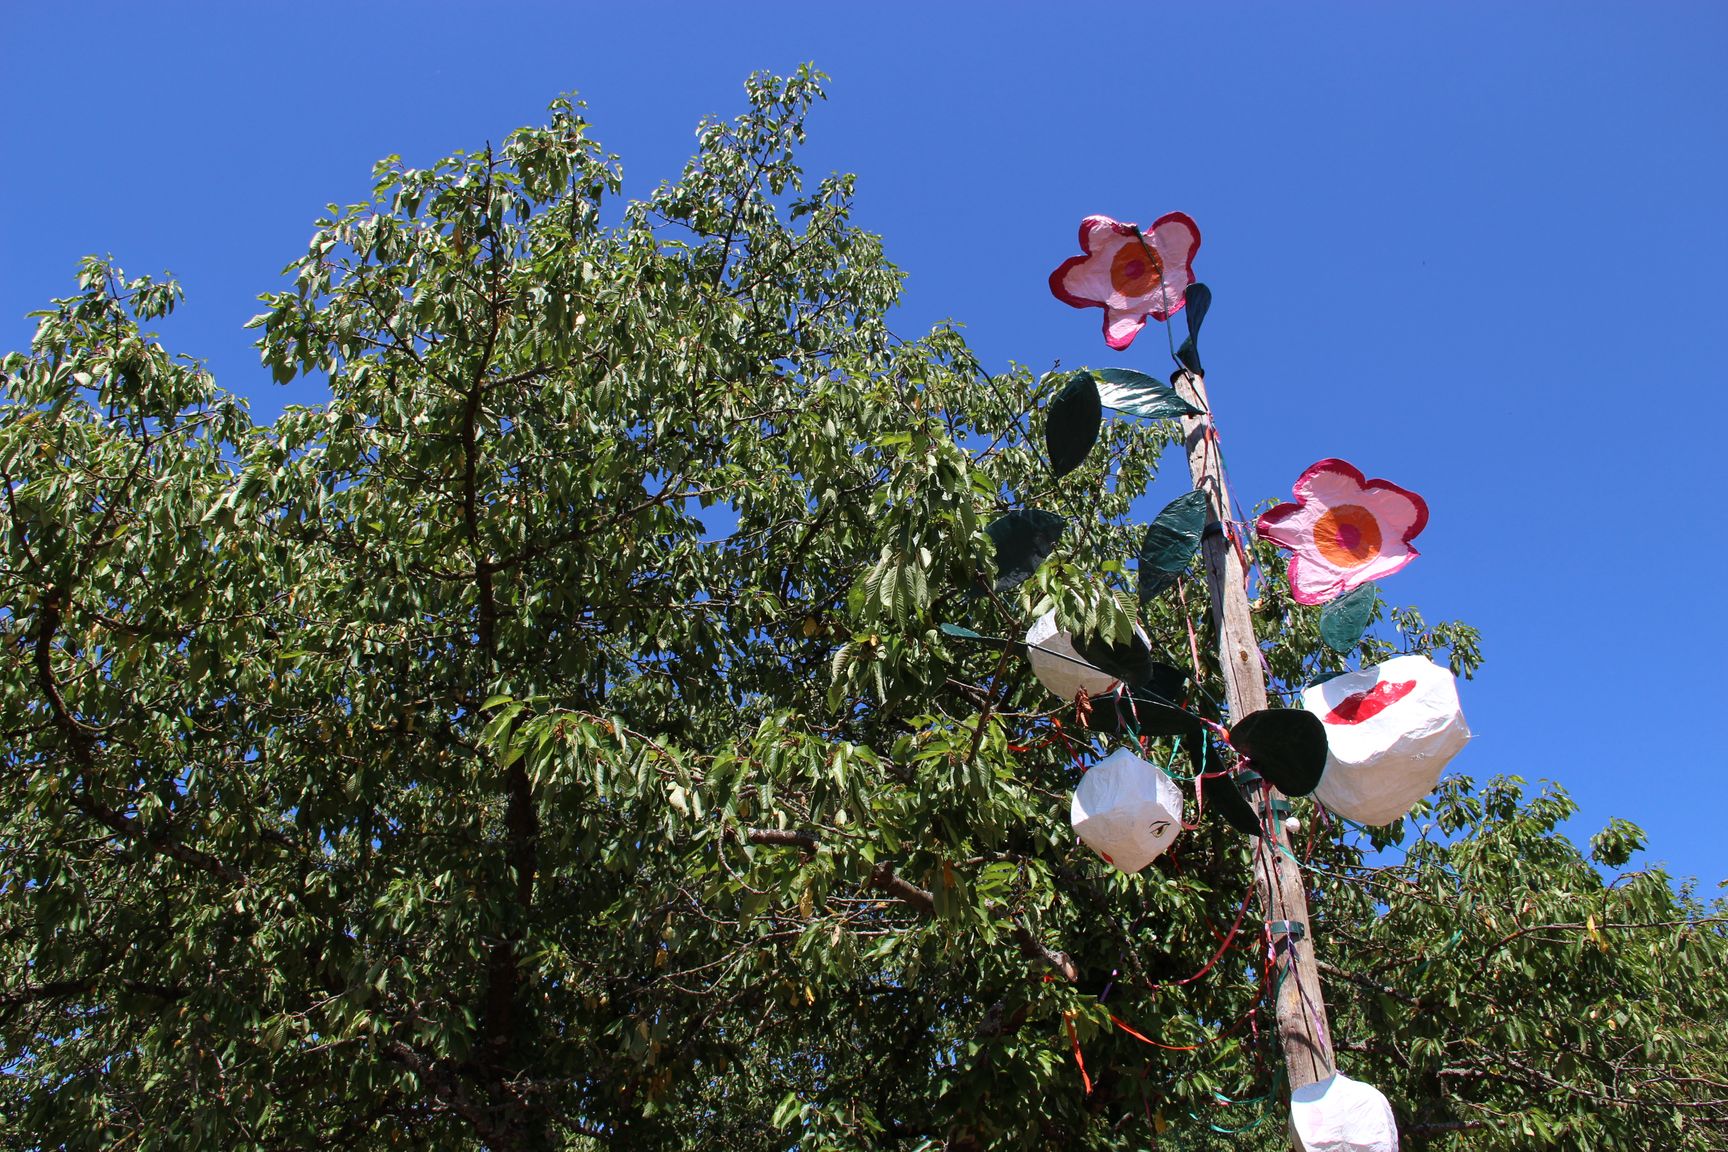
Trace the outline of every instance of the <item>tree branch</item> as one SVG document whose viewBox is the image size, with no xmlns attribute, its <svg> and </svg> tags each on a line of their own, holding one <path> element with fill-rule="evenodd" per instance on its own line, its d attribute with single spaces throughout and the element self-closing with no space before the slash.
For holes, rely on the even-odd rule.
<svg viewBox="0 0 1728 1152">
<path fill-rule="evenodd" d="M 1023 955 L 1029 960 L 1047 965 L 1071 984 L 1079 981 L 1079 968 L 1067 953 L 1044 944 L 1019 920 L 1014 919 L 1012 933 Z M 867 879 L 868 886 L 888 894 L 928 915 L 935 915 L 933 894 L 895 874 L 892 863 L 884 862 L 876 865 Z M 812 856 L 820 847 L 821 841 L 813 834 L 791 830 L 748 829 L 744 837 L 752 844 L 798 848 Z"/>
<path fill-rule="evenodd" d="M 1065 952 L 1051 948 L 1036 938 L 1025 925 L 1016 920 L 1014 924 L 1014 936 L 1021 949 L 1022 955 L 1029 959 L 1046 963 L 1071 984 L 1079 983 L 1079 971 L 1071 957 Z"/>
<path fill-rule="evenodd" d="M 1545 931 L 1587 931 L 1590 926 L 1585 923 L 1546 923 L 1521 927 L 1505 936 L 1484 951 L 1479 967 L 1485 967 L 1489 958 L 1496 952 L 1525 935 Z M 1595 925 L 1596 930 L 1650 929 L 1697 926 L 1728 923 L 1728 917 L 1699 917 L 1690 919 L 1644 922 L 1606 922 Z"/>
<path fill-rule="evenodd" d="M 813 855 L 820 848 L 820 841 L 812 834 L 788 830 L 760 829 L 748 829 L 745 839 L 752 844 L 800 848 L 807 854 Z"/>
<path fill-rule="evenodd" d="M 66 702 L 53 675 L 51 659 L 53 641 L 61 623 L 65 588 L 53 588 L 45 597 L 34 652 L 34 661 L 39 685 L 57 725 L 62 729 L 86 785 L 96 772 L 93 730 L 76 719 Z M 128 817 L 89 796 L 82 785 L 75 781 L 70 799 L 73 806 L 119 835 L 144 845 L 161 854 L 216 876 L 230 883 L 244 883 L 244 877 L 240 871 L 215 856 L 145 829 L 137 819 Z"/>
<path fill-rule="evenodd" d="M 1375 994 L 1383 994 L 1419 1010 L 1424 1006 L 1422 1001 L 1387 985 L 1382 984 L 1324 961 L 1317 961 L 1316 965 L 1319 970 L 1327 975 L 1343 980 Z"/>
<path fill-rule="evenodd" d="M 0 1009 L 8 1009 L 42 1001 L 88 995 L 99 991 L 99 981 L 94 978 L 83 980 L 69 980 L 53 981 L 0 992 Z M 165 1001 L 174 1001 L 184 996 L 186 991 L 177 987 L 133 980 L 121 980 L 117 986 L 121 991 L 152 996 Z"/>
<path fill-rule="evenodd" d="M 932 893 L 915 885 L 896 875 L 891 864 L 884 862 L 877 865 L 870 874 L 868 882 L 870 886 L 893 896 L 927 914 L 934 915 L 934 901 Z"/>
<path fill-rule="evenodd" d="M 434 1099 L 472 1125 L 476 1134 L 482 1139 L 488 1139 L 496 1132 L 496 1128 L 486 1110 L 472 1102 L 464 1090 L 460 1080 L 434 1061 L 426 1058 L 402 1041 L 392 1039 L 382 1049 L 393 1059 L 421 1079 L 431 1091 Z"/>
</svg>

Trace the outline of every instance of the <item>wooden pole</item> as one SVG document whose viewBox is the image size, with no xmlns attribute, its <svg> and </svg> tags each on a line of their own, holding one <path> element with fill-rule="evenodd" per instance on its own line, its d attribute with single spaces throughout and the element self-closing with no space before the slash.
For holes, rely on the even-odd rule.
<svg viewBox="0 0 1728 1152">
<path fill-rule="evenodd" d="M 1300 866 L 1289 850 L 1283 821 L 1267 809 L 1280 794 L 1270 789 L 1263 791 L 1255 806 L 1267 835 L 1255 839 L 1253 847 L 1255 882 L 1265 920 L 1278 929 L 1300 924 L 1301 934 L 1275 929 L 1272 938 L 1279 954 L 1275 974 L 1277 1026 L 1291 1089 L 1320 1081 L 1335 1071 L 1327 1018 L 1314 951 L 1314 938 Z M 1243 564 L 1229 531 L 1208 530 L 1202 545 L 1230 717 L 1234 721 L 1267 707 L 1265 670 L 1253 627 Z M 1180 370 L 1172 382 L 1180 395 L 1208 415 L 1181 419 L 1193 487 L 1207 494 L 1210 521 L 1215 525 L 1228 525 L 1231 507 L 1219 446 L 1203 379 Z"/>
</svg>

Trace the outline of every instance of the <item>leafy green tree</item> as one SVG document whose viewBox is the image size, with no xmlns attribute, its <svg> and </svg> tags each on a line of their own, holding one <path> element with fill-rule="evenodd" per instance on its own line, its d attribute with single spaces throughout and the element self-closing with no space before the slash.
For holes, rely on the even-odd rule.
<svg viewBox="0 0 1728 1152">
<path fill-rule="evenodd" d="M 943 622 L 1005 637 L 1051 606 L 1082 633 L 1122 641 L 1136 618 L 1126 565 L 1168 426 L 1111 420 L 1088 464 L 1054 482 L 1040 457 L 1041 411 L 1063 378 L 984 373 L 951 329 L 902 341 L 886 325 L 900 283 L 877 238 L 850 225 L 851 177 L 804 183 L 796 159 L 818 77 L 753 78 L 743 117 L 704 123 L 683 176 L 608 218 L 620 175 L 568 101 L 545 124 L 421 171 L 384 161 L 369 202 L 331 211 L 256 325 L 276 379 L 313 374 L 331 397 L 261 427 L 201 369 L 141 330 L 176 305 L 178 289 L 92 261 L 3 368 L 0 662 L 0 1130 L 10 1146 L 54 1148 L 1142 1147 L 1281 1146 L 1283 1102 L 1245 838 L 1209 819 L 1144 874 L 1123 878 L 1073 841 L 1067 795 L 1094 742 L 1008 652 L 951 638 Z M 1653 872 L 1603 879 L 1555 830 L 1565 798 L 1455 780 L 1388 865 L 1307 805 L 1316 922 L 1345 1069 L 1384 1088 L 1420 1148 L 1711 1148 L 1728 1120 L 1722 914 Z M 1264 550 L 1258 621 L 1280 689 L 1342 664 L 1317 641 L 1317 614 L 1282 595 L 1280 560 Z M 1031 581 L 997 594 L 988 522 L 1022 505 L 1062 514 L 1068 529 Z M 1181 664 L 1204 584 L 1191 580 L 1139 614 L 1156 647 Z M 1476 666 L 1474 632 L 1393 614 L 1401 645 Z M 1640 834 L 1616 823 L 1597 842 L 1601 863 L 1620 866 Z M 1217 669 L 1202 664 L 1190 700 L 1212 712 Z M 1186 755 L 1161 737 L 1149 752 L 1186 773 Z"/>
</svg>

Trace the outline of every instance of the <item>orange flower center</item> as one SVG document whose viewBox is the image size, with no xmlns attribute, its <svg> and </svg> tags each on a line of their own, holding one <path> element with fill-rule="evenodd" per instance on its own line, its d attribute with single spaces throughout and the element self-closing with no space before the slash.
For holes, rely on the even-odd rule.
<svg viewBox="0 0 1728 1152">
<path fill-rule="evenodd" d="M 1150 246 L 1136 238 L 1118 248 L 1111 265 L 1111 279 L 1113 288 L 1125 297 L 1134 298 L 1148 295 L 1156 289 L 1162 278 L 1161 260 Z"/>
<path fill-rule="evenodd" d="M 1329 563 L 1343 569 L 1358 567 L 1374 559 L 1380 552 L 1382 538 L 1377 520 L 1366 508 L 1353 505 L 1341 505 L 1327 510 L 1316 523 L 1314 533 L 1316 547 Z"/>
</svg>

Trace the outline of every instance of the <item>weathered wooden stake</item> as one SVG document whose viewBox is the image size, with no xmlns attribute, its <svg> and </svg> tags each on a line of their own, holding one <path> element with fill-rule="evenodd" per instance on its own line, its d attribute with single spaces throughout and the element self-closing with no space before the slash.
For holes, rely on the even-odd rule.
<svg viewBox="0 0 1728 1152">
<path fill-rule="evenodd" d="M 1282 819 L 1256 805 L 1268 835 L 1254 843 L 1255 882 L 1265 920 L 1276 926 L 1301 925 L 1301 936 L 1293 939 L 1289 932 L 1274 932 L 1282 977 L 1277 979 L 1276 1018 L 1289 1084 L 1292 1089 L 1322 1080 L 1335 1071 L 1327 1017 L 1314 951 L 1314 938 L 1300 866 L 1290 853 Z M 1251 617 L 1242 562 L 1227 531 L 1208 530 L 1202 544 L 1230 716 L 1235 720 L 1267 707 L 1265 672 Z M 1195 488 L 1206 493 L 1211 523 L 1228 525 L 1231 507 L 1216 431 L 1209 416 L 1182 418 L 1187 457 Z M 1205 412 L 1211 413 L 1203 378 L 1180 371 L 1172 382 L 1180 395 Z"/>
</svg>

